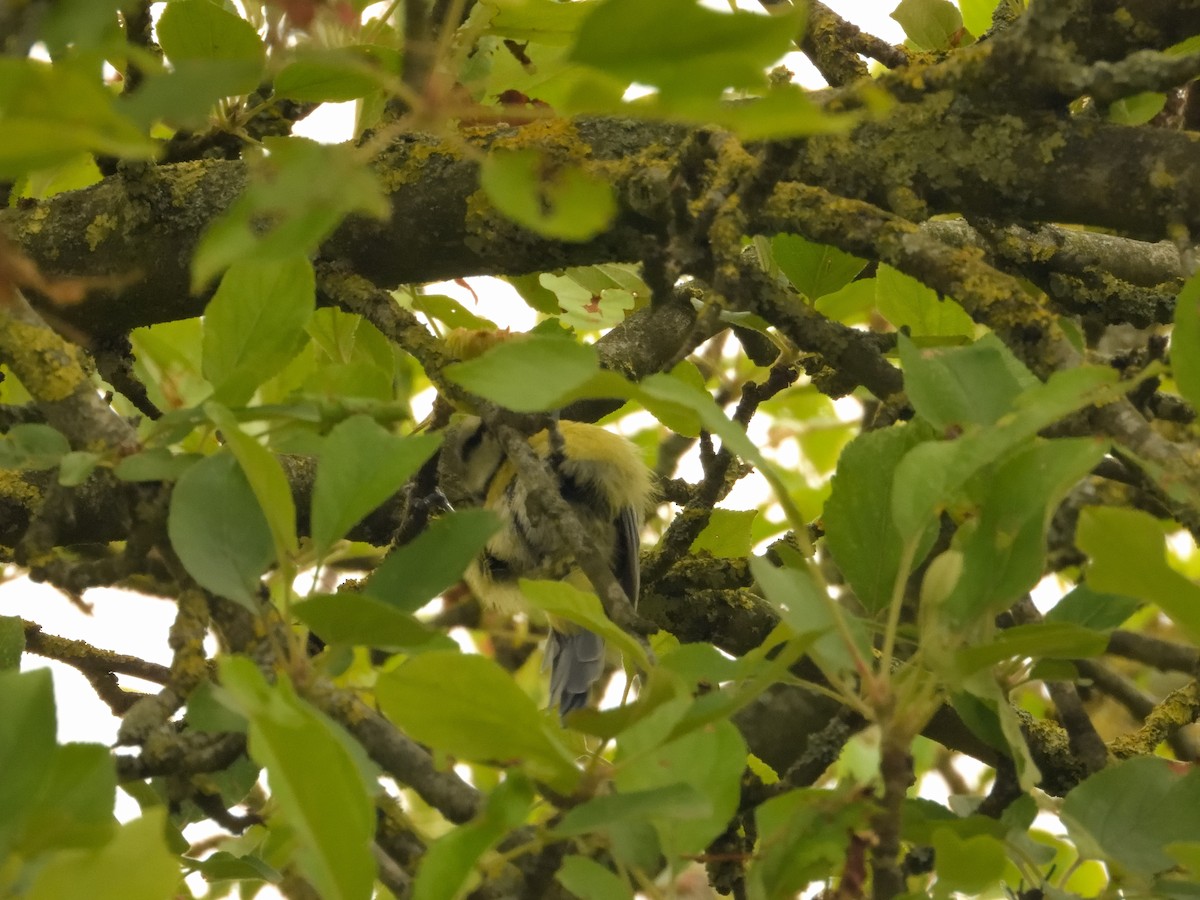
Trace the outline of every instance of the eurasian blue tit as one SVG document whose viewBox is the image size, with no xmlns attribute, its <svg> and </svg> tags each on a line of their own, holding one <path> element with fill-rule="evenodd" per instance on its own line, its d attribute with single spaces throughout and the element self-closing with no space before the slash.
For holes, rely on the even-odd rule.
<svg viewBox="0 0 1200 900">
<path fill-rule="evenodd" d="M 511 613 L 526 608 L 517 583 L 520 578 L 565 580 L 584 590 L 593 589 L 551 523 L 529 516 L 528 494 L 498 442 L 477 417 L 468 416 L 450 425 L 445 432 L 438 466 L 440 487 L 453 507 L 480 506 L 495 512 L 503 524 L 465 574 L 465 581 L 483 605 Z M 596 425 L 562 420 L 556 427 L 562 440 L 557 454 L 548 430 L 529 437 L 529 443 L 556 475 L 561 496 L 570 504 L 594 547 L 607 561 L 630 601 L 636 604 L 639 591 L 639 531 L 652 495 L 652 479 L 636 447 L 623 438 Z M 544 658 L 550 671 L 550 702 L 564 715 L 587 704 L 590 688 L 603 673 L 606 651 L 602 637 L 565 621 L 552 620 Z"/>
</svg>

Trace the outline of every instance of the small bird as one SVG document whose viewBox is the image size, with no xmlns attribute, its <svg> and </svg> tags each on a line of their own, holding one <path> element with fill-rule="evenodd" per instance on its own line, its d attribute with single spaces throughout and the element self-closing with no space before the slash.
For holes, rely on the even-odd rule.
<svg viewBox="0 0 1200 900">
<path fill-rule="evenodd" d="M 483 605 L 511 613 L 526 608 L 517 583 L 520 578 L 565 580 L 584 590 L 593 589 L 551 523 L 529 516 L 527 491 L 499 443 L 477 416 L 466 416 L 446 428 L 438 464 L 439 485 L 452 507 L 477 506 L 496 512 L 502 525 L 467 571 L 464 579 Z M 595 425 L 562 420 L 556 427 L 562 442 L 556 446 L 547 430 L 528 438 L 537 456 L 547 461 L 556 476 L 561 496 L 570 504 L 594 547 L 607 561 L 630 601 L 637 604 L 640 580 L 638 552 L 640 525 L 652 496 L 652 478 L 636 447 L 624 438 Z M 550 702 L 564 715 L 587 704 L 590 689 L 605 669 L 605 649 L 602 637 L 568 622 L 553 619 L 544 657 L 550 670 Z"/>
</svg>

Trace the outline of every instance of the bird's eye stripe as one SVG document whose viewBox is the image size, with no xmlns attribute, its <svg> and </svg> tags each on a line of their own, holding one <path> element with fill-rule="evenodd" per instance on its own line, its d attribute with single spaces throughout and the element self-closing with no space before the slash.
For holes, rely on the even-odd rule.
<svg viewBox="0 0 1200 900">
<path fill-rule="evenodd" d="M 481 423 L 462 444 L 462 457 L 465 460 L 480 447 L 483 439 L 485 426 Z"/>
</svg>

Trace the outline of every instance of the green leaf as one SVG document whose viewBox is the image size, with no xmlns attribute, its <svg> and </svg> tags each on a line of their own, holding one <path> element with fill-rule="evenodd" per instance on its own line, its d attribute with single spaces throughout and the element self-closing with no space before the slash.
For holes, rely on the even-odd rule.
<svg viewBox="0 0 1200 900">
<path fill-rule="evenodd" d="M 483 550 L 487 541 L 500 527 L 499 518 L 489 510 L 464 509 L 439 517 L 410 543 L 392 550 L 384 561 L 371 575 L 364 590 L 397 610 L 412 613 L 461 579 L 467 567 Z"/>
<path fill-rule="evenodd" d="M 961 649 L 956 655 L 956 665 L 964 676 L 1012 658 L 1055 659 L 1071 659 L 1095 657 L 1103 653 L 1107 645 L 1107 638 L 1099 632 L 1069 623 L 1043 623 L 1013 626 L 992 636 L 987 644 Z"/>
<path fill-rule="evenodd" d="M 557 0 L 512 0 L 497 5 L 488 27 L 490 33 L 521 41 L 528 41 L 549 46 L 563 46 L 573 41 L 583 18 L 597 5 L 596 0 L 577 0 L 571 3 L 562 3 Z"/>
<path fill-rule="evenodd" d="M 862 433 L 842 451 L 823 514 L 826 530 L 826 544 L 846 579 L 867 610 L 875 612 L 888 606 L 908 536 L 898 530 L 891 515 L 891 499 L 896 468 L 906 453 L 928 437 L 927 429 L 912 424 Z M 937 531 L 931 523 L 921 535 L 913 561 L 924 558 Z"/>
<path fill-rule="evenodd" d="M 220 662 L 222 701 L 249 720 L 249 751 L 252 758 L 265 767 L 280 819 L 292 829 L 296 842 L 295 861 L 323 898 L 334 900 L 366 900 L 371 897 L 376 867 L 371 850 L 376 820 L 371 795 L 376 786 L 366 777 L 359 755 L 362 751 L 340 727 L 297 696 L 285 674 L 280 673 L 278 683 L 269 685 L 249 658 L 229 656 Z"/>
<path fill-rule="evenodd" d="M 296 529 L 296 509 L 289 482 L 278 459 L 257 441 L 241 430 L 231 413 L 219 404 L 210 402 L 204 408 L 211 421 L 220 428 L 227 446 L 237 460 L 264 514 L 272 535 L 277 560 L 281 565 L 298 553 Z"/>
<path fill-rule="evenodd" d="M 798 635 L 821 633 L 810 649 L 810 654 L 819 667 L 825 672 L 838 673 L 855 670 L 855 657 L 837 629 L 831 608 L 833 601 L 821 597 L 820 590 L 805 569 L 786 567 L 778 568 L 762 558 L 756 556 L 750 560 L 751 571 L 767 602 Z M 841 614 L 849 625 L 859 658 L 870 659 L 870 644 L 860 621 L 845 609 Z"/>
<path fill-rule="evenodd" d="M 73 451 L 64 455 L 60 461 L 58 481 L 60 485 L 67 487 L 76 487 L 84 483 L 95 470 L 101 458 L 99 454 L 83 451 Z"/>
<path fill-rule="evenodd" d="M 1092 438 L 1073 439 L 1041 440 L 1015 453 L 984 480 L 984 492 L 977 521 L 961 527 L 955 538 L 955 548 L 963 552 L 963 567 L 959 579 L 938 609 L 939 624 L 957 627 L 1005 609 L 1040 579 L 1044 571 L 1045 535 L 1051 517 L 1061 498 L 1103 458 L 1108 445 Z"/>
<path fill-rule="evenodd" d="M 756 89 L 765 85 L 765 71 L 785 54 L 801 32 L 802 10 L 767 17 L 743 12 L 723 13 L 700 6 L 695 0 L 658 0 L 652 4 L 637 0 L 608 0 L 597 5 L 582 23 L 569 58 L 627 81 L 656 86 L 665 97 L 691 104 L 718 100 L 725 89 Z"/>
<path fill-rule="evenodd" d="M 480 185 L 497 210 L 518 224 L 543 236 L 578 242 L 587 241 L 606 230 L 616 213 L 616 203 L 609 183 L 575 166 L 551 162 L 536 150 L 494 151 L 485 158 L 480 170 Z"/>
<path fill-rule="evenodd" d="M 844 864 L 851 836 L 866 827 L 871 812 L 868 803 L 860 797 L 846 795 L 849 789 L 821 790 L 801 788 L 768 799 L 754 811 L 761 850 L 747 872 L 749 896 L 754 900 L 794 896 L 814 881 L 821 880 Z"/>
<path fill-rule="evenodd" d="M 615 874 L 594 860 L 583 856 L 572 855 L 565 858 L 555 877 L 568 892 L 584 900 L 633 900 L 633 894 L 628 884 Z"/>
<path fill-rule="evenodd" d="M 1147 877 L 1172 868 L 1175 863 L 1163 850 L 1171 844 L 1200 841 L 1200 772 L 1192 769 L 1181 775 L 1174 763 L 1161 759 L 1146 757 L 1125 760 L 1096 773 L 1069 792 L 1063 803 L 1061 815 L 1082 856 L 1110 860 L 1133 872 Z"/>
<path fill-rule="evenodd" d="M 203 234 L 192 260 L 192 289 L 198 291 L 228 266 L 238 261 L 285 261 L 294 265 L 296 260 L 309 257 L 346 215 L 356 212 L 382 219 L 390 211 L 377 176 L 351 146 L 321 144 L 294 136 L 263 139 L 270 156 L 256 161 L 244 194 Z"/>
<path fill-rule="evenodd" d="M 709 801 L 710 809 L 707 815 L 697 815 L 689 803 L 687 809 L 668 808 L 646 816 L 658 832 L 668 865 L 672 871 L 678 871 L 690 864 L 689 856 L 700 852 L 727 827 L 730 818 L 738 808 L 741 776 L 746 764 L 747 752 L 742 737 L 729 721 L 720 720 L 704 728 L 693 731 L 633 759 L 623 752 L 624 744 L 618 744 L 615 783 L 620 792 L 631 793 L 684 784 Z"/>
<path fill-rule="evenodd" d="M 1077 624 L 1098 631 L 1109 631 L 1119 626 L 1137 611 L 1141 604 L 1133 598 L 1116 594 L 1099 593 L 1086 584 L 1079 584 L 1046 613 L 1045 621 Z"/>
<path fill-rule="evenodd" d="M 906 329 L 914 335 L 924 337 L 974 337 L 976 324 L 955 300 L 939 297 L 938 293 L 917 280 L 882 263 L 875 278 L 877 308 L 896 329 Z"/>
<path fill-rule="evenodd" d="M 0 442 L 0 465 L 9 468 L 41 470 L 57 467 L 64 456 L 70 452 L 70 444 L 63 434 L 50 426 L 38 423 L 14 425 Z"/>
<path fill-rule="evenodd" d="M 200 129 L 208 126 L 214 103 L 222 98 L 249 93 L 256 88 L 262 76 L 261 62 L 237 60 L 185 59 L 172 63 L 172 69 L 150 73 L 132 96 L 122 98 L 121 108 L 130 118 L 147 128 L 157 121 L 163 121 L 180 128 Z"/>
<path fill-rule="evenodd" d="M 550 615 L 570 621 L 602 636 L 606 642 L 617 648 L 637 667 L 644 670 L 650 665 L 644 649 L 638 642 L 608 619 L 598 598 L 594 593 L 581 590 L 564 581 L 536 581 L 522 578 L 519 583 L 523 595 L 536 607 Z"/>
<path fill-rule="evenodd" d="M 966 893 L 970 895 L 977 895 L 994 886 L 1002 878 L 1008 864 L 1008 854 L 1004 843 L 991 835 L 983 834 L 961 838 L 950 828 L 938 828 L 933 831 L 933 844 L 939 885 L 944 878 L 946 890 Z"/>
<path fill-rule="evenodd" d="M 57 747 L 53 754 L 48 778 L 27 819 L 20 842 L 20 852 L 29 859 L 48 849 L 70 847 L 97 847 L 106 843 L 113 834 L 116 823 L 113 816 L 117 782 L 114 758 L 107 748 L 98 744 L 72 743 Z"/>
<path fill-rule="evenodd" d="M 1001 0 L 958 0 L 958 5 L 965 25 L 971 34 L 978 37 L 982 35 L 991 27 L 993 12 Z"/>
<path fill-rule="evenodd" d="M 18 669 L 25 646 L 24 624 L 19 616 L 0 616 L 0 672 Z"/>
<path fill-rule="evenodd" d="M 187 453 L 176 454 L 166 448 L 158 447 L 148 449 L 121 459 L 115 467 L 114 472 L 119 479 L 132 482 L 155 481 L 170 481 L 176 479 L 203 457 L 199 454 Z"/>
<path fill-rule="evenodd" d="M 316 103 L 352 101 L 363 97 L 382 86 L 387 77 L 372 57 L 383 52 L 383 47 L 325 48 L 307 52 L 285 66 L 276 77 L 273 85 L 276 95 L 299 101 Z"/>
<path fill-rule="evenodd" d="M 342 593 L 333 595 L 319 595 L 291 605 L 295 617 L 308 626 L 327 643 L 341 643 L 398 650 L 423 647 L 435 641 L 442 645 L 446 640 L 441 633 L 428 628 L 412 616 L 370 596 L 351 593 Z"/>
<path fill-rule="evenodd" d="M 642 820 L 653 816 L 688 819 L 708 817 L 712 814 L 711 799 L 691 785 L 681 782 L 640 791 L 601 795 L 571 809 L 553 829 L 555 836 L 572 837 L 607 828 L 619 822 Z"/>
<path fill-rule="evenodd" d="M 205 311 L 203 341 L 203 375 L 214 385 L 216 400 L 231 405 L 243 405 L 263 382 L 280 371 L 296 355 L 307 338 L 305 329 L 315 310 L 315 280 L 311 264 L 301 256 L 288 259 L 243 261 L 230 266 Z"/>
<path fill-rule="evenodd" d="M 705 552 L 716 558 L 735 559 L 748 557 L 753 544 L 752 528 L 759 513 L 758 509 L 744 510 L 732 510 L 715 507 L 711 512 L 708 524 L 692 544 L 689 553 Z"/>
<path fill-rule="evenodd" d="M 731 104 L 723 103 L 694 110 L 684 107 L 684 116 L 691 112 L 694 119 L 709 120 L 730 130 L 746 141 L 777 140 L 821 134 L 835 134 L 847 132 L 865 118 L 864 111 L 836 113 L 812 101 L 810 92 L 796 84 L 789 84 L 772 85 L 764 95 L 749 102 Z M 661 102 L 656 106 L 652 103 L 648 109 L 638 111 L 650 115 L 658 112 L 667 117 L 671 117 L 673 103 Z M 891 101 L 872 95 L 872 102 L 882 105 Z"/>
<path fill-rule="evenodd" d="M 495 324 L 489 320 L 472 313 L 451 297 L 438 294 L 419 294 L 412 299 L 413 309 L 441 322 L 450 328 L 465 328 L 471 330 L 495 330 Z"/>
<path fill-rule="evenodd" d="M 1170 353 L 1171 368 L 1179 391 L 1195 408 L 1200 408 L 1200 272 L 1188 279 L 1176 298 L 1174 325 L 1171 338 Z"/>
<path fill-rule="evenodd" d="M 167 825 L 165 808 L 150 809 L 140 818 L 121 825 L 112 840 L 101 848 L 92 850 L 69 850 L 51 856 L 39 870 L 27 895 L 30 900 L 60 900 L 71 897 L 86 897 L 90 900 L 162 900 L 175 896 L 182 879 L 178 858 L 167 847 L 164 835 Z"/>
<path fill-rule="evenodd" d="M 0 770 L 5 774 L 0 780 L 0 856 L 7 856 L 24 822 L 35 810 L 34 802 L 44 789 L 51 776 L 56 748 L 55 736 L 56 726 L 55 705 L 51 675 L 49 669 L 40 669 L 25 673 L 9 671 L 0 672 L 0 757 Z"/>
<path fill-rule="evenodd" d="M 945 430 L 970 424 L 992 425 L 1010 411 L 1017 395 L 1037 382 L 1032 376 L 1021 378 L 1014 370 L 1010 352 L 993 335 L 964 347 L 919 348 L 903 333 L 899 338 L 900 357 L 905 374 L 905 387 L 918 414 L 937 428 Z"/>
<path fill-rule="evenodd" d="M 441 436 L 430 434 L 395 436 L 369 416 L 355 415 L 344 420 L 332 429 L 322 445 L 313 496 L 312 530 L 319 554 L 324 555 L 335 541 L 344 536 L 351 528 L 398 491 L 439 446 Z"/>
<path fill-rule="evenodd" d="M 553 409 L 565 404 L 575 391 L 592 382 L 600 372 L 597 355 L 594 349 L 567 338 L 531 336 L 517 340 L 502 342 L 475 359 L 447 366 L 444 373 L 448 379 L 471 392 L 518 412 L 538 412 Z"/>
<path fill-rule="evenodd" d="M 890 16 L 903 27 L 908 39 L 921 50 L 934 51 L 944 51 L 958 45 L 963 27 L 962 17 L 957 7 L 948 0 L 902 0 Z"/>
<path fill-rule="evenodd" d="M 95 152 L 126 158 L 149 159 L 157 149 L 132 121 L 118 111 L 113 96 L 100 80 L 98 68 L 93 76 L 68 65 L 51 65 L 31 59 L 8 58 L 0 58 L 0 131 L 5 137 L 0 143 L 0 178 L 16 179 L 31 171 L 69 162 L 83 152 Z"/>
<path fill-rule="evenodd" d="M 581 776 L 574 764 L 573 755 L 559 739 L 549 716 L 544 716 L 499 665 L 484 656 L 436 651 L 415 656 L 393 671 L 380 675 L 375 692 L 384 713 L 414 739 L 457 757 L 480 762 L 519 761 L 535 779 L 543 780 L 560 792 L 571 793 Z"/>
<path fill-rule="evenodd" d="M 207 0 L 174 0 L 165 7 L 156 25 L 156 36 L 163 51 L 173 63 L 186 60 L 213 60 L 255 62 L 261 66 L 265 55 L 264 45 L 250 22 Z M 258 85 L 252 83 L 245 90 L 252 90 Z"/>
<path fill-rule="evenodd" d="M 770 242 L 773 259 L 794 287 L 812 301 L 837 291 L 853 281 L 866 265 L 866 261 L 831 246 L 811 242 L 797 235 L 779 233 Z"/>
<path fill-rule="evenodd" d="M 261 576 L 274 557 L 272 532 L 248 480 L 231 453 L 218 453 L 200 461 L 183 473 L 172 492 L 168 521 L 168 534 L 173 548 L 188 572 L 202 587 L 241 604 L 253 612 L 257 612 L 257 597 Z"/>
<path fill-rule="evenodd" d="M 895 523 L 902 534 L 917 534 L 942 509 L 955 500 L 967 480 L 1020 444 L 1031 439 L 1042 429 L 1079 408 L 1111 398 L 1116 374 L 1113 370 L 1099 367 L 1080 367 L 1054 373 L 1047 382 L 1027 389 L 1014 402 L 1012 415 L 1007 415 L 991 427 L 969 432 L 957 440 L 922 443 L 908 453 L 897 468 L 892 497 L 892 511 Z"/>
<path fill-rule="evenodd" d="M 1117 100 L 1109 106 L 1107 112 L 1109 120 L 1118 124 L 1133 126 L 1145 124 L 1154 119 L 1165 107 L 1167 100 L 1166 94 L 1152 91 L 1139 93 Z"/>
<path fill-rule="evenodd" d="M 518 772 L 509 772 L 489 797 L 483 812 L 476 819 L 445 834 L 431 845 L 421 860 L 413 888 L 413 900 L 450 900 L 458 896 L 474 864 L 485 851 L 523 823 L 533 805 L 534 791 L 529 781 Z"/>
<path fill-rule="evenodd" d="M 1200 587 L 1168 565 L 1163 525 L 1148 514 L 1137 510 L 1106 507 L 1088 507 L 1081 511 L 1076 536 L 1077 546 L 1092 558 L 1086 571 L 1087 583 L 1095 590 L 1139 598 L 1156 604 L 1184 630 L 1192 640 L 1200 640 Z"/>
</svg>

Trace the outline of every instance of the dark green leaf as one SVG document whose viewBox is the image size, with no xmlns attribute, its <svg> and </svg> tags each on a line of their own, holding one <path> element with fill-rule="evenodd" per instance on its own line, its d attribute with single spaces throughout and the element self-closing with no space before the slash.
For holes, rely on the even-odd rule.
<svg viewBox="0 0 1200 900">
<path fill-rule="evenodd" d="M 283 260 L 257 260 L 234 263 L 226 272 L 205 311 L 203 342 L 203 374 L 214 385 L 216 400 L 231 405 L 243 405 L 264 381 L 281 370 L 297 353 L 307 338 L 305 328 L 315 309 L 315 281 L 311 264 L 301 256 Z"/>
<path fill-rule="evenodd" d="M 665 786 L 628 793 L 618 793 L 599 796 L 571 809 L 553 830 L 557 836 L 571 837 L 606 828 L 618 822 L 640 820 L 655 816 L 688 819 L 709 817 L 713 811 L 710 798 L 689 784 L 679 782 Z"/>
<path fill-rule="evenodd" d="M 897 468 L 892 497 L 893 517 L 901 534 L 918 534 L 938 511 L 957 500 L 964 483 L 987 465 L 991 464 L 1020 444 L 1031 439 L 1043 428 L 1077 409 L 1113 396 L 1114 370 L 1098 367 L 1083 367 L 1056 372 L 1047 382 L 1025 390 L 1013 404 L 1014 415 L 1005 417 L 992 427 L 971 432 L 956 440 L 920 444 L 908 453 Z"/>
<path fill-rule="evenodd" d="M 440 442 L 440 435 L 418 434 L 401 437 L 392 434 L 367 415 L 355 415 L 346 419 L 333 428 L 322 444 L 313 496 L 312 529 L 318 552 L 323 556 L 335 541 L 344 536 L 351 528 L 395 493 L 436 450 Z"/>
<path fill-rule="evenodd" d="M 819 637 L 810 649 L 811 657 L 824 670 L 835 674 L 855 669 L 855 657 L 836 627 L 831 607 L 833 601 L 821 598 L 820 590 L 806 570 L 788 567 L 778 568 L 760 557 L 751 558 L 751 570 L 766 600 L 797 634 L 821 633 Z M 859 658 L 870 658 L 870 646 L 860 620 L 855 619 L 847 610 L 842 614 L 850 625 Z"/>
<path fill-rule="evenodd" d="M 256 161 L 250 182 L 242 196 L 203 234 L 192 260 L 192 287 L 198 291 L 230 264 L 239 261 L 294 261 L 308 257 L 350 212 L 358 212 L 381 219 L 389 210 L 376 174 L 362 160 L 355 148 L 342 145 L 326 145 L 296 137 L 263 139 L 270 156 Z"/>
<path fill-rule="evenodd" d="M 1092 775 L 1068 794 L 1062 806 L 1061 817 L 1084 857 L 1111 859 L 1121 866 L 1143 876 L 1150 876 L 1171 868 L 1175 863 L 1163 850 L 1174 842 L 1200 842 L 1200 772 L 1190 769 L 1183 775 L 1167 760 L 1149 757 L 1125 760 Z"/>
<path fill-rule="evenodd" d="M 750 896 L 756 900 L 794 896 L 814 881 L 839 867 L 845 860 L 851 835 L 866 827 L 870 811 L 868 803 L 862 797 L 848 797 L 844 791 L 805 789 L 791 791 L 767 800 L 758 807 L 755 814 L 761 850 L 750 866 L 747 875 Z"/>
<path fill-rule="evenodd" d="M 296 695 L 285 675 L 274 685 L 269 685 L 250 659 L 229 656 L 221 661 L 221 691 L 224 701 L 249 721 L 249 750 L 252 757 L 266 768 L 279 816 L 294 832 L 296 844 L 295 861 L 323 898 L 338 900 L 366 900 L 371 897 L 376 868 L 371 848 L 376 823 L 371 795 L 376 786 L 367 780 L 359 754 L 363 753 L 343 730 Z"/>
<path fill-rule="evenodd" d="M 1093 657 L 1103 653 L 1107 645 L 1107 637 L 1095 631 L 1068 623 L 1035 623 L 1006 629 L 995 635 L 984 645 L 965 648 L 956 654 L 956 663 L 961 673 L 967 675 L 1008 659 L 1028 657 L 1036 659 L 1050 658 L 1069 659 Z"/>
<path fill-rule="evenodd" d="M 676 871 L 686 865 L 688 856 L 702 851 L 708 843 L 725 829 L 739 802 L 741 776 L 746 764 L 746 747 L 738 731 L 729 721 L 720 720 L 707 727 L 690 732 L 639 757 L 635 766 L 626 756 L 624 742 L 618 746 L 615 783 L 620 792 L 631 793 L 684 784 L 708 801 L 711 811 L 706 815 L 697 815 L 695 806 L 686 803 L 687 809 L 667 808 L 647 816 L 658 832 L 669 866 Z"/>
<path fill-rule="evenodd" d="M 947 429 L 972 424 L 989 426 L 1009 412 L 1017 396 L 1034 382 L 1026 383 L 1015 374 L 1008 359 L 1012 354 L 992 336 L 963 347 L 919 348 L 903 334 L 898 340 L 901 360 L 904 369 L 906 390 L 919 415 L 938 429 Z"/>
<path fill-rule="evenodd" d="M 532 150 L 494 151 L 486 157 L 480 171 L 480 185 L 497 210 L 517 223 L 543 236 L 581 242 L 593 238 L 608 227 L 616 212 L 616 203 L 609 183 L 577 167 L 547 161 L 539 152 Z"/>
<path fill-rule="evenodd" d="M 1194 640 L 1200 639 L 1200 586 L 1170 567 L 1167 560 L 1163 525 L 1146 513 L 1137 510 L 1105 507 L 1087 507 L 1080 514 L 1076 538 L 1079 548 L 1092 558 L 1086 574 L 1088 583 L 1094 590 L 1139 598 L 1156 604 Z"/>
<path fill-rule="evenodd" d="M 890 501 L 896 467 L 907 452 L 928 436 L 928 429 L 912 424 L 863 433 L 843 449 L 824 510 L 827 546 L 859 600 L 872 612 L 883 609 L 890 601 L 907 536 L 898 530 L 892 518 Z M 937 531 L 931 523 L 920 538 L 914 560 L 923 559 Z"/>
<path fill-rule="evenodd" d="M 1045 622 L 1073 623 L 1099 631 L 1110 631 L 1125 622 L 1142 605 L 1131 597 L 1114 594 L 1101 594 L 1085 584 L 1077 586 L 1045 614 Z"/>
<path fill-rule="evenodd" d="M 416 656 L 394 670 L 380 676 L 375 693 L 385 714 L 416 740 L 458 757 L 481 762 L 520 761 L 533 776 L 568 794 L 581 776 L 574 764 L 573 755 L 559 739 L 552 722 L 494 661 L 478 655 L 434 651 Z"/>
<path fill-rule="evenodd" d="M 395 548 L 369 578 L 365 590 L 397 610 L 412 613 L 461 579 L 468 565 L 483 549 L 488 539 L 499 527 L 499 521 L 495 514 L 486 510 L 464 509 L 438 518 L 416 538 L 404 546 Z"/>
<path fill-rule="evenodd" d="M 492 793 L 482 814 L 474 820 L 445 834 L 431 845 L 421 861 L 413 888 L 413 900 L 452 900 L 457 897 L 474 864 L 487 849 L 524 822 L 533 802 L 534 792 L 531 783 L 518 772 L 509 772 L 504 780 Z"/>
<path fill-rule="evenodd" d="M 204 407 L 211 421 L 219 427 L 227 446 L 237 460 L 265 516 L 273 538 L 277 560 L 282 564 L 298 553 L 295 505 L 288 480 L 278 459 L 255 439 L 243 432 L 230 412 L 216 402 L 209 402 Z"/>
<path fill-rule="evenodd" d="M 1039 441 L 1017 452 L 987 477 L 977 520 L 961 527 L 955 538 L 955 548 L 963 553 L 963 566 L 959 579 L 938 609 L 940 625 L 953 628 L 1003 610 L 1036 584 L 1044 569 L 1045 535 L 1051 516 L 1065 493 L 1087 474 L 1105 454 L 1107 445 L 1091 438 Z"/>
<path fill-rule="evenodd" d="M 256 611 L 260 578 L 274 556 L 272 535 L 268 523 L 245 475 L 231 453 L 219 453 L 196 463 L 180 477 L 172 493 L 168 522 L 168 532 L 172 546 L 189 573 L 203 587 Z"/>
</svg>

